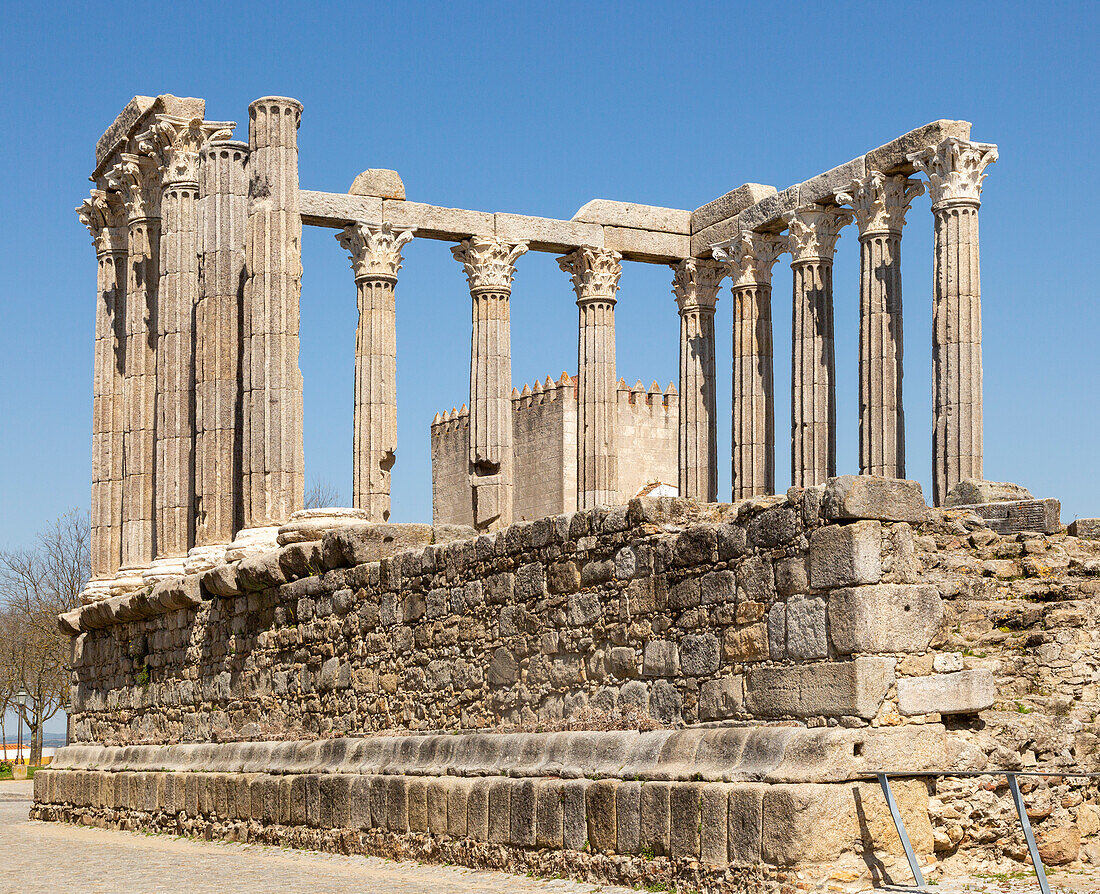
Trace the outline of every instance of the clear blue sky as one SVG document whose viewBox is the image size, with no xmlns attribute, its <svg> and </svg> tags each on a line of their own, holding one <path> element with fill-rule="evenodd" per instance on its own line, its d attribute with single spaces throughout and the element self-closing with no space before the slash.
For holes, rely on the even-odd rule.
<svg viewBox="0 0 1100 894">
<path fill-rule="evenodd" d="M 986 474 L 1063 500 L 1063 519 L 1100 514 L 1100 477 L 1096 472 L 1100 314 L 1095 273 L 1098 13 L 1096 4 L 740 4 L 458 3 L 312 4 L 291 3 L 57 4 L 38 2 L 6 5 L 0 80 L 5 136 L 1 143 L 0 237 L 5 270 L 0 331 L 0 546 L 20 546 L 49 519 L 88 502 L 95 262 L 90 238 L 72 210 L 88 190 L 95 140 L 134 93 L 204 96 L 209 118 L 237 120 L 237 138 L 247 139 L 247 105 L 256 96 L 281 93 L 303 101 L 299 167 L 302 187 L 343 192 L 366 167 L 393 167 L 403 176 L 409 198 L 441 205 L 567 218 L 594 196 L 691 209 L 748 180 L 785 188 L 942 116 L 972 120 L 974 139 L 999 143 L 1001 159 L 989 172 L 981 215 L 985 341 Z M 429 424 L 434 412 L 464 402 L 468 387 L 469 297 L 463 274 L 444 243 L 416 240 L 408 249 L 398 288 L 399 452 L 392 483 L 395 520 L 430 518 Z M 328 479 L 350 498 L 355 289 L 346 257 L 329 230 L 306 229 L 301 319 L 307 477 Z M 576 367 L 576 309 L 570 284 L 551 256 L 531 253 L 520 260 L 513 298 L 513 377 L 518 384 Z M 924 197 L 912 209 L 904 242 L 905 356 L 909 472 L 930 492 L 930 373 L 931 215 Z M 629 264 L 623 276 L 617 313 L 619 371 L 629 382 L 677 379 L 678 330 L 668 268 Z M 857 472 L 857 241 L 850 227 L 839 243 L 835 277 L 840 471 Z M 776 267 L 774 304 L 779 488 L 788 486 L 790 270 Z M 730 298 L 727 290 L 718 307 L 719 404 L 729 408 Z M 720 414 L 720 494 L 729 494 L 729 413 Z"/>
</svg>

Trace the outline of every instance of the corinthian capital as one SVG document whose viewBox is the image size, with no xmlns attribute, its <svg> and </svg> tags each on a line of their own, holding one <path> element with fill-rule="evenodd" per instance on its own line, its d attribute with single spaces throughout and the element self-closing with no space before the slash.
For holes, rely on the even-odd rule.
<svg viewBox="0 0 1100 894">
<path fill-rule="evenodd" d="M 929 182 L 929 192 L 933 207 L 950 202 L 979 203 L 986 168 L 998 159 L 997 147 L 992 144 L 976 143 L 949 136 L 935 146 L 907 156 L 919 171 L 927 175 Z"/>
<path fill-rule="evenodd" d="M 137 137 L 138 152 L 151 158 L 156 162 L 163 184 L 198 181 L 199 150 L 207 142 L 214 139 L 229 139 L 235 126 L 235 122 L 216 122 L 195 118 L 189 119 L 168 115 L 158 115 L 150 128 Z"/>
<path fill-rule="evenodd" d="M 335 235 L 341 246 L 348 251 L 356 282 L 367 279 L 377 279 L 395 282 L 402 265 L 401 249 L 413 238 L 414 230 L 407 229 L 396 232 L 391 224 L 374 225 L 363 223 L 353 223 Z"/>
<path fill-rule="evenodd" d="M 120 195 L 116 192 L 93 189 L 88 197 L 75 209 L 81 221 L 91 233 L 97 254 L 113 251 L 126 251 L 126 213 Z"/>
<path fill-rule="evenodd" d="M 490 291 L 510 292 L 512 281 L 516 271 L 515 261 L 528 250 L 527 243 L 512 244 L 493 239 L 481 237 L 471 237 L 451 248 L 452 254 L 459 263 L 463 265 L 471 292 Z"/>
<path fill-rule="evenodd" d="M 120 162 L 107 173 L 108 188 L 119 193 L 129 221 L 160 217 L 161 184 L 157 163 L 146 155 L 122 153 Z"/>
<path fill-rule="evenodd" d="M 833 256 L 841 228 L 853 220 L 852 211 L 815 204 L 784 214 L 788 227 L 788 248 L 792 256 L 792 262 L 831 260 Z"/>
<path fill-rule="evenodd" d="M 853 181 L 847 192 L 837 194 L 836 199 L 838 203 L 851 205 L 860 234 L 901 233 L 911 201 L 924 192 L 924 183 L 918 180 L 909 179 L 903 175 L 888 177 L 879 171 L 872 171 L 865 179 Z"/>
<path fill-rule="evenodd" d="M 593 299 L 614 300 L 622 270 L 620 253 L 601 249 L 582 247 L 558 258 L 559 268 L 570 275 L 579 302 Z"/>
<path fill-rule="evenodd" d="M 732 268 L 733 288 L 763 285 L 771 285 L 772 269 L 778 258 L 786 249 L 785 240 L 781 237 L 767 233 L 745 231 L 725 242 L 713 246 L 712 253 L 717 260 L 727 264 Z"/>
<path fill-rule="evenodd" d="M 704 309 L 714 311 L 721 283 L 728 272 L 726 265 L 714 260 L 689 258 L 671 266 L 674 271 L 674 276 L 672 290 L 680 311 Z"/>
</svg>

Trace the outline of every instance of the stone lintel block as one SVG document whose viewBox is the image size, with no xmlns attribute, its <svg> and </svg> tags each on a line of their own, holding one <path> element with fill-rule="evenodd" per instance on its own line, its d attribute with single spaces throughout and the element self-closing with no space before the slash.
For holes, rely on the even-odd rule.
<svg viewBox="0 0 1100 894">
<path fill-rule="evenodd" d="M 799 198 L 802 205 L 814 203 L 832 203 L 837 192 L 845 192 L 849 190 L 853 180 L 862 180 L 865 175 L 865 158 L 861 156 L 853 160 L 816 176 L 802 183 L 799 189 Z"/>
<path fill-rule="evenodd" d="M 498 239 L 511 243 L 527 243 L 531 250 L 539 251 L 565 253 L 581 246 L 604 248 L 604 228 L 598 224 L 575 221 L 566 221 L 499 212 L 493 215 L 494 219 L 495 234 Z"/>
<path fill-rule="evenodd" d="M 736 236 L 740 231 L 737 218 L 733 217 L 718 222 L 691 235 L 690 248 L 693 257 L 711 259 L 713 246 Z"/>
<path fill-rule="evenodd" d="M 810 541 L 810 585 L 817 590 L 877 583 L 881 576 L 881 524 L 873 519 L 845 525 L 826 525 L 814 531 Z"/>
<path fill-rule="evenodd" d="M 967 509 L 981 516 L 988 527 L 1002 535 L 1025 532 L 1056 533 L 1061 530 L 1060 513 L 1060 500 L 1047 498 L 1039 500 L 1005 501 L 952 507 L 956 509 Z"/>
<path fill-rule="evenodd" d="M 849 475 L 829 479 L 826 484 L 821 503 L 821 517 L 827 520 L 848 520 L 867 519 L 885 521 L 921 522 L 928 518 L 929 511 L 924 499 L 920 483 L 915 481 L 868 476 Z"/>
<path fill-rule="evenodd" d="M 1069 534 L 1076 537 L 1084 539 L 1100 539 L 1100 518 L 1079 518 L 1070 523 L 1068 530 Z"/>
<path fill-rule="evenodd" d="M 776 195 L 778 191 L 773 186 L 754 183 L 746 183 L 696 209 L 691 215 L 691 233 L 694 235 L 720 222 L 734 217 L 746 209 L 768 197 Z"/>
<path fill-rule="evenodd" d="M 791 666 L 768 666 L 751 668 L 746 673 L 746 709 L 760 717 L 858 716 L 868 720 L 874 717 L 894 679 L 895 660 L 886 658 L 862 657 L 849 662 L 820 662 Z"/>
<path fill-rule="evenodd" d="M 915 129 L 865 154 L 866 171 L 879 171 L 886 174 L 912 174 L 916 168 L 908 160 L 907 155 L 935 145 L 948 137 L 955 137 L 965 140 L 970 138 L 971 125 L 968 121 L 941 119 Z"/>
<path fill-rule="evenodd" d="M 620 252 L 625 260 L 661 263 L 675 263 L 691 255 L 689 235 L 611 226 L 604 226 L 604 246 L 607 250 Z"/>
<path fill-rule="evenodd" d="M 692 212 L 684 210 L 601 199 L 594 199 L 582 206 L 572 217 L 573 221 L 619 227 L 646 230 L 683 235 L 691 235 Z"/>
<path fill-rule="evenodd" d="M 988 668 L 978 668 L 951 673 L 899 678 L 897 687 L 899 711 L 908 716 L 934 713 L 945 714 L 974 714 L 991 707 L 996 697 L 996 688 L 992 673 Z"/>
<path fill-rule="evenodd" d="M 859 653 L 910 653 L 926 651 L 943 618 L 943 604 L 937 588 L 932 585 L 879 584 L 835 590 L 829 594 L 828 624 L 833 647 L 841 656 Z"/>
<path fill-rule="evenodd" d="M 414 229 L 417 236 L 452 241 L 458 241 L 473 236 L 493 236 L 495 232 L 494 217 L 493 213 L 441 207 L 422 203 L 392 200 L 383 200 L 382 221 L 393 225 L 394 229 Z"/>
<path fill-rule="evenodd" d="M 383 214 L 383 199 L 378 197 L 324 192 L 307 190 L 299 190 L 299 205 L 303 224 L 322 227 L 341 229 L 354 222 L 363 222 L 371 224 L 381 224 Z"/>
<path fill-rule="evenodd" d="M 406 194 L 402 179 L 396 171 L 389 169 L 368 169 L 357 175 L 348 191 L 350 195 L 370 197 L 377 197 L 381 199 L 406 200 Z"/>
<path fill-rule="evenodd" d="M 800 206 L 799 193 L 799 185 L 794 185 L 772 196 L 765 198 L 741 212 L 736 218 L 738 230 L 745 231 L 757 230 L 779 232 L 786 228 L 786 222 L 782 216 L 788 212 L 795 210 Z"/>
</svg>

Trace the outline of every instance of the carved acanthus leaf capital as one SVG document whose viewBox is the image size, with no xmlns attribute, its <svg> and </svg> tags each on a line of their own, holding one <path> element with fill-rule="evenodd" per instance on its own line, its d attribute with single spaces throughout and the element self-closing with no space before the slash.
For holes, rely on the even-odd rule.
<svg viewBox="0 0 1100 894">
<path fill-rule="evenodd" d="M 979 203 L 986 168 L 999 159 L 996 145 L 972 142 L 953 137 L 948 137 L 933 147 L 908 155 L 909 159 L 919 171 L 928 176 L 930 197 L 934 209 L 943 203 L 954 202 Z"/>
<path fill-rule="evenodd" d="M 170 115 L 158 115 L 150 128 L 137 137 L 138 152 L 155 160 L 164 185 L 185 182 L 198 182 L 199 151 L 207 141 L 231 139 L 235 123 L 206 121 L 200 118 L 189 119 Z"/>
<path fill-rule="evenodd" d="M 784 217 L 788 226 L 788 248 L 792 257 L 792 263 L 807 261 L 832 261 L 836 243 L 840 236 L 840 229 L 853 220 L 853 214 L 850 210 L 814 204 L 787 213 Z"/>
<path fill-rule="evenodd" d="M 712 253 L 717 260 L 729 265 L 732 269 L 733 289 L 762 285 L 771 285 L 772 269 L 778 258 L 786 249 L 786 243 L 782 237 L 768 233 L 745 231 L 725 242 L 713 246 Z"/>
<path fill-rule="evenodd" d="M 335 235 L 341 246 L 348 251 L 356 282 L 368 279 L 377 279 L 395 282 L 402 265 L 401 249 L 414 237 L 413 229 L 395 231 L 391 223 L 376 225 L 358 222 L 350 225 Z"/>
<path fill-rule="evenodd" d="M 847 192 L 836 194 L 837 203 L 851 205 L 861 235 L 889 233 L 900 234 L 904 226 L 906 216 L 912 200 L 924 192 L 924 185 L 922 181 L 907 178 L 903 175 L 889 177 L 878 171 L 872 171 L 865 179 L 853 181 Z"/>
<path fill-rule="evenodd" d="M 106 178 L 109 189 L 118 192 L 125 208 L 129 221 L 160 217 L 161 182 L 157 163 L 148 156 L 129 153 L 121 153 L 121 161 L 108 171 Z"/>
<path fill-rule="evenodd" d="M 529 249 L 526 243 L 513 244 L 485 237 L 471 237 L 451 248 L 453 256 L 463 266 L 471 292 L 490 291 L 510 292 L 512 281 L 516 272 L 515 261 Z"/>
<path fill-rule="evenodd" d="M 672 290 L 681 313 L 690 310 L 708 310 L 713 312 L 716 306 L 721 283 L 730 270 L 726 265 L 714 260 L 689 258 L 671 266 L 674 271 L 674 276 Z"/>
<path fill-rule="evenodd" d="M 81 221 L 91 233 L 97 254 L 114 251 L 126 252 L 127 248 L 126 235 L 126 212 L 119 193 L 94 188 L 88 197 L 75 209 Z"/>
<path fill-rule="evenodd" d="M 570 275 L 579 302 L 596 299 L 614 301 L 622 271 L 620 253 L 608 250 L 585 247 L 581 247 L 557 259 L 560 269 Z"/>
</svg>

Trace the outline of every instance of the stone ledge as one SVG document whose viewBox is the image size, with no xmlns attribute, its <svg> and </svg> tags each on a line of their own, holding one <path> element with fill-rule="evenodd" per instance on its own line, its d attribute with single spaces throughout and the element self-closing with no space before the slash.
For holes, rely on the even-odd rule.
<svg viewBox="0 0 1100 894">
<path fill-rule="evenodd" d="M 940 725 L 932 724 L 897 729 L 854 729 L 771 726 L 704 727 L 647 732 L 625 731 L 436 734 L 317 740 L 121 746 L 71 745 L 57 751 L 52 769 L 93 769 L 111 772 L 135 770 L 296 774 L 317 772 L 423 776 L 427 775 L 598 778 L 662 781 L 840 782 L 861 779 L 882 768 L 936 769 L 947 761 L 945 730 Z"/>
<path fill-rule="evenodd" d="M 1047 498 L 1035 500 L 1003 501 L 988 503 L 952 506 L 951 510 L 967 510 L 982 517 L 988 527 L 1000 534 L 1034 532 L 1047 534 L 1056 533 L 1062 529 L 1060 518 L 1060 500 Z"/>
</svg>

